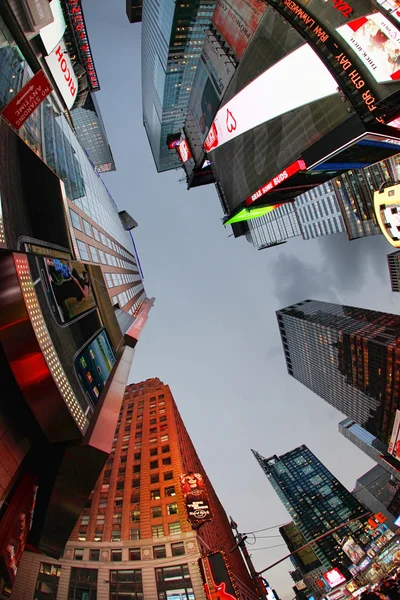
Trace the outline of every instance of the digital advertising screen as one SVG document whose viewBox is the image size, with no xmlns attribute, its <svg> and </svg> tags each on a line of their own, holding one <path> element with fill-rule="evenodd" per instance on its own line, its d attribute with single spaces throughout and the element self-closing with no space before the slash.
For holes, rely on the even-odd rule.
<svg viewBox="0 0 400 600">
<path fill-rule="evenodd" d="M 77 353 L 74 359 L 74 367 L 77 377 L 86 396 L 91 405 L 95 407 L 103 390 L 109 376 L 116 361 L 116 356 L 106 330 L 102 329 Z"/>
<path fill-rule="evenodd" d="M 67 325 L 79 318 L 96 307 L 96 301 L 93 292 L 90 278 L 85 264 L 81 262 L 52 257 L 37 258 L 43 288 L 56 321 L 61 325 Z"/>
<path fill-rule="evenodd" d="M 343 544 L 342 548 L 345 553 L 350 559 L 352 563 L 356 565 L 365 557 L 366 553 L 361 547 L 360 545 L 356 543 L 353 537 L 348 537 L 344 544 Z"/>
<path fill-rule="evenodd" d="M 221 34 L 239 59 L 241 59 L 248 45 L 250 40 L 256 29 L 262 16 L 267 9 L 267 5 L 261 0 L 219 0 L 216 5 L 212 19 L 212 23 Z"/>
<path fill-rule="evenodd" d="M 377 220 L 382 233 L 390 245 L 400 249 L 400 185 L 398 184 L 379 191 L 374 191 L 374 209 Z M 396 416 L 389 447 L 389 453 L 400 461 L 400 411 L 396 411 Z"/>
</svg>

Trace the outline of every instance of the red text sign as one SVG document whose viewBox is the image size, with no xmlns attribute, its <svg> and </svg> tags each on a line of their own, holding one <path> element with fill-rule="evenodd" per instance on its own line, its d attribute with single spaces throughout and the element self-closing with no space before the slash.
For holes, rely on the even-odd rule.
<svg viewBox="0 0 400 600">
<path fill-rule="evenodd" d="M 7 105 L 3 110 L 1 114 L 15 129 L 19 129 L 26 121 L 46 97 L 50 94 L 53 89 L 42 70 L 39 70 Z"/>
<path fill-rule="evenodd" d="M 253 194 L 245 200 L 246 205 L 251 205 L 255 201 L 279 185 L 284 181 L 292 176 L 301 170 L 306 170 L 306 163 L 302 160 L 297 160 L 290 165 L 284 170 L 282 171 L 272 179 L 261 187 Z"/>
<path fill-rule="evenodd" d="M 95 91 L 100 89 L 99 83 L 96 72 L 92 56 L 88 38 L 82 9 L 80 0 L 69 0 L 69 18 L 81 51 L 84 62 L 84 66 L 86 70 L 90 84 L 91 89 Z"/>
</svg>

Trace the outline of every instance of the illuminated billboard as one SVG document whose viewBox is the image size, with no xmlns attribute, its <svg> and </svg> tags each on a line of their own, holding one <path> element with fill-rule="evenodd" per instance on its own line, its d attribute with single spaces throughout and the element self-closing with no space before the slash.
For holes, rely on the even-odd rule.
<svg viewBox="0 0 400 600">
<path fill-rule="evenodd" d="M 337 94 L 337 83 L 313 50 L 307 43 L 285 57 L 255 79 L 222 107 L 217 113 L 204 145 L 205 152 L 209 152 L 264 123 L 300 107 L 329 96 Z M 309 67 L 304 70 L 304 63 Z"/>
<path fill-rule="evenodd" d="M 396 414 L 394 423 L 390 440 L 388 451 L 389 453 L 399 460 L 400 460 L 400 410 L 396 410 Z"/>
<path fill-rule="evenodd" d="M 346 578 L 344 576 L 337 567 L 323 574 L 323 579 L 326 581 L 330 588 L 333 588 L 345 582 L 346 582 Z"/>
<path fill-rule="evenodd" d="M 244 208 L 224 223 L 226 225 L 234 223 L 243 221 L 247 221 L 267 214 L 283 204 L 278 204 L 271 206 L 264 206 L 251 209 Z"/>
<path fill-rule="evenodd" d="M 40 37 L 48 55 L 52 52 L 63 36 L 66 28 L 66 25 L 61 5 L 59 0 L 51 0 L 50 7 L 53 18 L 53 22 L 44 27 L 40 31 Z"/>
<path fill-rule="evenodd" d="M 71 109 L 76 99 L 78 87 L 78 81 L 68 52 L 63 38 L 57 45 L 55 50 L 45 57 L 45 60 L 60 93 L 68 109 Z"/>
<path fill-rule="evenodd" d="M 365 557 L 366 553 L 361 547 L 360 545 L 356 543 L 353 537 L 348 537 L 342 547 L 343 551 L 350 559 L 352 563 L 356 565 Z"/>
<path fill-rule="evenodd" d="M 214 12 L 212 19 L 212 23 L 221 34 L 239 59 L 242 57 L 262 17 L 268 6 L 261 0 L 218 0 Z"/>
<path fill-rule="evenodd" d="M 184 137 L 176 147 L 182 163 L 186 163 L 192 156 L 187 140 Z"/>
<path fill-rule="evenodd" d="M 210 31 L 207 31 L 201 56 L 198 63 L 189 101 L 189 110 L 192 116 L 198 132 L 201 142 L 203 142 L 213 121 L 220 104 L 221 99 L 235 71 L 235 66 L 222 49 L 220 43 Z"/>
<path fill-rule="evenodd" d="M 342 36 L 364 64 L 377 82 L 384 82 L 400 79 L 400 32 L 392 25 L 388 19 L 378 12 L 370 15 L 361 17 L 342 26 L 337 29 L 338 33 Z"/>
<path fill-rule="evenodd" d="M 225 600 L 237 600 L 241 596 L 238 591 L 234 582 L 229 573 L 227 563 L 225 556 L 222 552 L 215 552 L 199 559 L 199 565 L 207 600 L 218 600 L 223 598 Z"/>
<path fill-rule="evenodd" d="M 209 504 L 209 500 L 203 476 L 199 473 L 190 473 L 180 475 L 180 481 L 182 494 L 185 502 L 187 517 L 188 521 L 193 524 L 200 524 L 212 520 L 212 516 Z"/>
<path fill-rule="evenodd" d="M 380 228 L 387 241 L 396 248 L 400 248 L 400 184 L 398 184 L 379 191 L 374 191 L 374 208 L 377 221 Z M 397 411 L 394 430 L 393 429 L 389 452 L 395 456 L 400 456 L 400 447 L 397 451 L 397 438 L 400 437 L 399 433 L 400 421 L 400 411 Z"/>
</svg>

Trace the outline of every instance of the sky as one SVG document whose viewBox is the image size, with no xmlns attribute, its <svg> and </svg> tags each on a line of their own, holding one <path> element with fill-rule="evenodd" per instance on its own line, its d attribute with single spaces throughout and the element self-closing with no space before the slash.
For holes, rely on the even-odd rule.
<svg viewBox="0 0 400 600">
<path fill-rule="evenodd" d="M 157 298 L 138 344 L 130 376 L 131 384 L 156 376 L 170 386 L 195 447 L 228 515 L 232 515 L 243 533 L 287 523 L 290 519 L 249 449 L 254 448 L 265 457 L 282 454 L 305 443 L 350 491 L 357 478 L 374 465 L 370 459 L 338 433 L 338 424 L 343 416 L 287 374 L 275 314 L 276 309 L 309 298 L 398 313 L 399 296 L 391 292 L 386 257 L 393 250 L 382 236 L 349 242 L 344 234 L 326 236 L 317 240 L 292 240 L 280 247 L 258 251 L 243 238 L 234 239 L 221 223 L 222 211 L 213 185 L 187 191 L 183 169 L 157 175 L 142 122 L 140 56 L 141 25 L 128 22 L 123 1 L 111 4 L 105 0 L 84 0 L 84 12 L 101 91 L 97 95 L 117 168 L 117 172 L 104 175 L 104 180 L 120 209 L 126 209 L 140 225 L 134 232 L 148 296 Z M 249 547 L 256 569 L 261 570 L 288 553 L 276 528 L 258 534 L 255 544 Z M 294 595 L 289 575 L 290 561 L 285 562 L 264 574 L 283 600 L 291 600 Z"/>
</svg>

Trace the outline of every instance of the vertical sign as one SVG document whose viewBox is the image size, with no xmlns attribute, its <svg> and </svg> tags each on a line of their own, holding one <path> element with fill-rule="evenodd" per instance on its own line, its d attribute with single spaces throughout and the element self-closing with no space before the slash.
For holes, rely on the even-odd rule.
<svg viewBox="0 0 400 600">
<path fill-rule="evenodd" d="M 193 524 L 200 524 L 212 520 L 212 516 L 209 504 L 208 496 L 204 480 L 202 475 L 198 473 L 189 473 L 180 475 L 181 488 L 185 503 L 188 521 Z"/>
<path fill-rule="evenodd" d="M 199 559 L 199 565 L 207 600 L 237 600 L 238 598 L 233 581 L 230 575 L 224 554 L 220 552 L 215 552 Z"/>
</svg>

